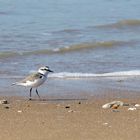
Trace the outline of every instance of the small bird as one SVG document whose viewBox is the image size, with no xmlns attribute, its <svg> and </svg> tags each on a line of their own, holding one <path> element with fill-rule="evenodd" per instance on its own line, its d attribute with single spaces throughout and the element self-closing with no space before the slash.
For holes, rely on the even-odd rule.
<svg viewBox="0 0 140 140">
<path fill-rule="evenodd" d="M 36 88 L 36 93 L 40 99 L 40 96 L 38 92 L 37 88 L 45 82 L 47 78 L 49 72 L 53 72 L 54 71 L 50 70 L 48 66 L 43 66 L 45 67 L 40 67 L 38 71 L 39 72 L 37 72 L 26 77 L 24 77 L 26 78 L 18 82 L 11 84 L 14 85 L 18 85 L 28 87 L 30 87 L 30 96 L 29 100 L 32 100 L 32 96 L 31 98 L 32 93 L 32 89 L 35 88 Z"/>
</svg>

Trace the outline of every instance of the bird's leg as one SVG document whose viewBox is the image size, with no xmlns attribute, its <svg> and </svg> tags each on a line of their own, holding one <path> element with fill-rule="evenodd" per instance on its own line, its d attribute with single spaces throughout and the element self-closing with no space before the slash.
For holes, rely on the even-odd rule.
<svg viewBox="0 0 140 140">
<path fill-rule="evenodd" d="M 36 88 L 36 93 L 38 96 L 40 100 L 40 96 L 37 89 Z"/>
<path fill-rule="evenodd" d="M 29 100 L 31 100 L 31 96 L 32 88 L 30 88 L 30 96 Z"/>
</svg>

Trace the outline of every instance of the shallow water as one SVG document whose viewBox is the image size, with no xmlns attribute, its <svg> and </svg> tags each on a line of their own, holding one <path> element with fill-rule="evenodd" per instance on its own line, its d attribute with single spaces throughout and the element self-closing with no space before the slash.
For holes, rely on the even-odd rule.
<svg viewBox="0 0 140 140">
<path fill-rule="evenodd" d="M 40 89 L 43 95 L 48 94 L 57 94 L 59 91 L 61 94 L 74 93 L 88 93 L 93 94 L 101 89 L 108 88 L 116 88 L 122 90 L 139 91 L 140 71 L 140 46 L 139 48 L 140 41 L 140 2 L 131 0 L 118 1 L 112 0 L 91 0 L 83 1 L 74 0 L 69 1 L 61 0 L 60 1 L 52 0 L 45 1 L 45 0 L 24 1 L 18 0 L 9 0 L 5 1 L 1 1 L 0 8 L 0 59 L 1 69 L 0 73 L 1 77 L 1 95 L 5 90 L 8 94 L 12 90 L 14 90 L 14 94 L 22 93 L 19 95 L 24 95 L 24 88 L 18 87 L 11 87 L 10 84 L 22 78 L 43 65 L 47 65 L 56 72 L 50 76 L 47 83 Z M 123 79 L 123 82 L 117 82 Z"/>
</svg>

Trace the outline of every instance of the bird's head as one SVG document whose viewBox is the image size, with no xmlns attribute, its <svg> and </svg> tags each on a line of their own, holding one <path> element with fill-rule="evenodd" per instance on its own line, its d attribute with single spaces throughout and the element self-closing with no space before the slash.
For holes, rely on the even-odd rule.
<svg viewBox="0 0 140 140">
<path fill-rule="evenodd" d="M 49 72 L 53 72 L 54 71 L 50 70 L 48 66 L 42 66 L 44 67 L 40 67 L 38 71 L 40 73 L 45 75 L 49 73 Z"/>
</svg>

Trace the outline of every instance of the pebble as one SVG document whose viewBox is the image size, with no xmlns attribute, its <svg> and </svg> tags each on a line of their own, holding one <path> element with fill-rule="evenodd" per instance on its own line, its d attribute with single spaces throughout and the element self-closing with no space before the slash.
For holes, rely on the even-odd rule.
<svg viewBox="0 0 140 140">
<path fill-rule="evenodd" d="M 135 104 L 135 107 L 140 107 L 140 104 Z"/>
<path fill-rule="evenodd" d="M 80 104 L 81 104 L 81 102 L 77 103 Z"/>
<path fill-rule="evenodd" d="M 104 126 L 105 124 L 105 126 L 109 124 L 107 123 L 103 123 Z"/>
<path fill-rule="evenodd" d="M 135 107 L 131 107 L 127 109 L 129 110 L 127 111 L 133 111 L 137 109 Z"/>
<path fill-rule="evenodd" d="M 123 106 L 130 106 L 130 104 L 128 103 L 124 103 Z"/>
<path fill-rule="evenodd" d="M 4 99 L 2 100 L 0 100 L 0 104 L 8 104 L 8 101 Z"/>
<path fill-rule="evenodd" d="M 19 110 L 16 112 L 21 113 L 22 113 L 22 110 Z"/>
<path fill-rule="evenodd" d="M 73 110 L 70 110 L 68 111 L 69 113 L 74 112 Z"/>
<path fill-rule="evenodd" d="M 119 110 L 111 110 L 114 112 L 119 112 Z"/>
<path fill-rule="evenodd" d="M 11 108 L 8 106 L 3 107 L 6 109 L 7 109 Z"/>
<path fill-rule="evenodd" d="M 70 106 L 65 106 L 65 108 L 70 108 Z"/>
</svg>

